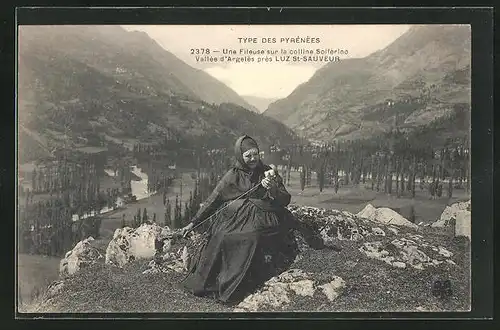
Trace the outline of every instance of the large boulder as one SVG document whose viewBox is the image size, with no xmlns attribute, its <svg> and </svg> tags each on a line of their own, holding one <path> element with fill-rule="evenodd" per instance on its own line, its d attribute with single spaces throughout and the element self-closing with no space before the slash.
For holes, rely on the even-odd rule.
<svg viewBox="0 0 500 330">
<path fill-rule="evenodd" d="M 385 213 L 378 213 L 370 204 L 365 209 L 369 210 L 373 208 L 375 216 L 369 216 L 365 217 L 344 211 L 324 209 L 313 207 L 290 205 L 288 210 L 311 232 L 315 232 L 323 241 L 326 245 L 344 240 L 355 241 L 362 241 L 372 237 L 397 236 L 401 230 L 401 227 L 412 230 L 419 227 L 397 215 L 393 214 L 389 215 L 395 221 L 381 221 L 379 216 Z M 296 231 L 295 235 L 300 253 L 308 248 L 302 233 Z"/>
<path fill-rule="evenodd" d="M 439 219 L 435 222 L 431 224 L 431 227 L 440 228 L 444 228 L 448 227 L 453 229 L 455 236 L 463 236 L 471 238 L 471 201 L 454 203 L 450 206 L 446 206 Z"/>
<path fill-rule="evenodd" d="M 390 224 L 400 226 L 404 226 L 409 227 L 413 229 L 417 229 L 418 227 L 417 225 L 411 222 L 393 210 L 389 208 L 382 207 L 380 208 L 375 208 L 373 205 L 369 204 L 356 215 L 359 217 L 365 218 L 388 225 Z"/>
<path fill-rule="evenodd" d="M 346 285 L 344 280 L 337 276 L 331 275 L 321 283 L 315 278 L 315 274 L 305 272 L 299 269 L 290 269 L 272 278 L 264 283 L 263 287 L 256 292 L 248 296 L 235 307 L 234 312 L 253 312 L 272 309 L 275 310 L 285 309 L 291 303 L 300 296 L 305 297 L 318 297 L 326 301 L 330 302 L 337 298 L 343 291 Z"/>
<path fill-rule="evenodd" d="M 155 241 L 160 237 L 170 230 L 167 228 L 163 228 L 155 224 L 144 224 L 139 227 L 134 229 L 129 227 L 120 228 L 116 229 L 112 239 L 106 250 L 105 262 L 108 264 L 112 264 L 121 267 L 131 261 L 139 259 L 144 259 L 153 258 L 156 252 Z"/>
<path fill-rule="evenodd" d="M 64 258 L 60 261 L 60 265 L 59 272 L 61 276 L 71 275 L 75 273 L 81 269 L 89 266 L 99 261 L 103 257 L 99 250 L 92 245 L 93 240 L 94 241 L 93 237 L 90 237 L 77 243 L 72 250 L 67 252 Z"/>
</svg>

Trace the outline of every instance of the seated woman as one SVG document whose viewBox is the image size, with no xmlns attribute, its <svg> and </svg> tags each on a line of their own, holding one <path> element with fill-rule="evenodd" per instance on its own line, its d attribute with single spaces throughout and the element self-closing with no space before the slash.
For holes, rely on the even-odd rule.
<svg viewBox="0 0 500 330">
<path fill-rule="evenodd" d="M 276 173 L 272 176 L 265 176 L 272 173 L 271 168 L 260 161 L 258 144 L 251 138 L 245 135 L 239 138 L 235 143 L 236 165 L 226 173 L 196 215 L 190 224 L 183 228 L 183 233 L 187 233 L 207 218 L 213 215 L 208 228 L 209 238 L 194 257 L 188 274 L 181 284 L 183 289 L 197 296 L 211 296 L 222 302 L 235 302 L 243 298 L 246 293 L 253 291 L 256 287 L 285 269 L 295 258 L 297 249 L 294 241 L 289 234 L 294 222 L 293 216 L 285 207 L 289 204 L 291 197 L 282 183 L 282 178 Z"/>
</svg>

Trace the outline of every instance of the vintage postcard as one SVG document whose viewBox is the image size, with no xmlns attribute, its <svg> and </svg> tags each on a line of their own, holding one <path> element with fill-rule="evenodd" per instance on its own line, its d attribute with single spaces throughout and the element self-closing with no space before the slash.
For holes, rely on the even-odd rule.
<svg viewBox="0 0 500 330">
<path fill-rule="evenodd" d="M 19 313 L 116 313 L 397 312 L 468 312 L 471 304 L 471 26 L 454 24 L 206 25 L 149 24 L 49 25 L 19 25 L 17 33 L 18 133 L 17 300 Z"/>
</svg>

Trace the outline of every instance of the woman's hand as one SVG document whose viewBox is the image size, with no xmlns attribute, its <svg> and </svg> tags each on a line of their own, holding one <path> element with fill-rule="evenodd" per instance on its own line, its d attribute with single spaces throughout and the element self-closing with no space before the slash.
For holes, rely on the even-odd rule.
<svg viewBox="0 0 500 330">
<path fill-rule="evenodd" d="M 265 177 L 261 182 L 262 186 L 268 190 L 275 186 L 276 185 L 276 181 L 269 177 Z"/>
<path fill-rule="evenodd" d="M 181 233 L 183 237 L 186 237 L 189 232 L 191 231 L 194 226 L 193 223 L 190 223 L 181 229 Z"/>
</svg>

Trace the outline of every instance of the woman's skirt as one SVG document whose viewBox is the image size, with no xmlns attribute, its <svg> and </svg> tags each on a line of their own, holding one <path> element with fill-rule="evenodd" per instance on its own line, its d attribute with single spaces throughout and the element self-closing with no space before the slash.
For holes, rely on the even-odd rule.
<svg viewBox="0 0 500 330">
<path fill-rule="evenodd" d="M 296 250 L 293 243 L 288 234 L 289 228 L 283 224 L 285 212 L 270 211 L 258 206 L 249 200 L 245 200 L 235 212 L 222 213 L 214 219 L 209 229 L 210 237 L 200 248 L 198 252 L 194 257 L 188 274 L 181 284 L 185 290 L 199 296 L 212 296 L 223 302 L 240 300 L 248 293 L 253 291 L 265 281 L 283 271 L 294 260 Z"/>
</svg>

